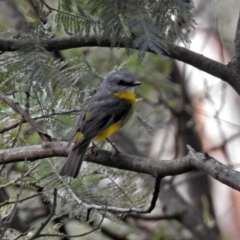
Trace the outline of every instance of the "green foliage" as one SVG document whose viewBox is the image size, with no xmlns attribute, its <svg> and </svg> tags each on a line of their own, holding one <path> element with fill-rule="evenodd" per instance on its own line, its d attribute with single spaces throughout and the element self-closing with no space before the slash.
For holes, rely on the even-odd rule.
<svg viewBox="0 0 240 240">
<path fill-rule="evenodd" d="M 12 98 L 21 105 L 29 113 L 31 117 L 39 122 L 55 137 L 59 138 L 58 133 L 60 129 L 64 130 L 63 135 L 67 133 L 62 121 L 65 121 L 64 115 L 69 114 L 79 114 L 81 107 L 85 100 L 89 99 L 95 89 L 92 86 L 91 82 L 87 83 L 82 82 L 82 78 L 91 78 L 93 82 L 98 76 L 94 73 L 94 69 L 90 67 L 82 56 L 70 59 L 63 62 L 56 60 L 40 46 L 36 45 L 31 47 L 24 51 L 1 55 L 0 60 L 2 68 L 2 73 L 0 79 L 1 90 L 5 92 L 7 96 Z M 13 126 L 12 130 L 3 136 L 2 140 L 6 143 L 16 135 L 16 129 L 21 126 L 20 118 L 15 116 L 16 113 L 6 105 L 4 103 L 1 107 L 1 112 L 0 127 L 4 128 Z M 28 130 L 24 123 L 23 129 L 25 134 L 19 136 L 19 140 L 26 138 Z M 77 109 L 74 107 L 77 102 Z"/>
<path fill-rule="evenodd" d="M 0 89 L 7 96 L 20 104 L 26 112 L 54 138 L 68 140 L 76 120 L 84 106 L 94 93 L 101 82 L 105 73 L 124 64 L 144 83 L 138 92 L 140 109 L 145 107 L 143 100 L 158 101 L 160 86 L 163 92 L 171 93 L 171 104 L 174 108 L 177 104 L 175 100 L 180 93 L 179 87 L 165 80 L 171 68 L 171 64 L 167 61 L 146 53 L 149 48 L 159 54 L 166 50 L 166 41 L 180 40 L 187 42 L 187 32 L 192 26 L 191 11 L 192 5 L 186 1 L 176 0 L 167 1 L 141 0 L 104 0 L 92 1 L 62 0 L 54 3 L 45 1 L 48 5 L 39 6 L 39 13 L 42 19 L 47 20 L 44 24 L 37 18 L 35 13 L 28 11 L 28 17 L 32 20 L 26 27 L 24 32 L 18 36 L 20 40 L 24 40 L 25 44 L 20 51 L 0 54 Z M 95 164 L 88 164 L 86 169 L 83 169 L 79 177 L 71 182 L 59 176 L 59 170 L 63 163 L 59 158 L 41 160 L 37 168 L 31 173 L 31 177 L 24 178 L 23 183 L 24 187 L 35 186 L 43 188 L 43 194 L 47 201 L 53 201 L 53 189 L 58 188 L 58 199 L 56 216 L 67 214 L 72 218 L 76 217 L 83 222 L 92 221 L 95 226 L 101 221 L 103 215 L 115 221 L 121 221 L 113 213 L 97 210 L 92 210 L 87 220 L 88 213 L 86 205 L 112 206 L 125 208 L 136 207 L 145 207 L 149 196 L 144 183 L 138 175 L 134 173 L 101 167 Z M 62 35 L 64 31 L 86 39 L 92 36 L 102 39 L 109 39 L 113 46 L 128 38 L 133 38 L 133 47 L 139 48 L 139 52 L 122 50 L 112 51 L 104 49 L 80 49 L 64 52 L 65 60 L 56 60 L 53 55 L 45 50 L 42 40 L 46 40 L 52 37 Z M 1 133 L 0 148 L 8 148 L 16 146 L 26 146 L 41 143 L 39 136 L 20 116 L 5 104 L 0 103 L 0 128 Z M 149 142 L 145 132 L 152 136 L 155 130 L 152 119 L 160 112 L 165 109 L 160 103 L 160 107 L 148 107 L 146 113 L 137 112 L 127 127 L 128 136 L 133 138 L 138 148 L 144 149 Z M 42 233 L 56 232 L 47 226 Z M 7 207 L 1 210 L 9 214 L 13 208 Z M 20 164 L 14 171 L 23 170 Z M 1 178 L 1 185 L 9 179 Z M 138 65 L 137 59 L 142 60 L 142 65 Z M 7 234 L 15 234 L 12 239 L 17 233 L 11 231 Z M 180 23 L 184 23 L 184 28 Z"/>
<path fill-rule="evenodd" d="M 36 170 L 32 174 L 32 184 L 43 188 L 43 193 L 46 198 L 50 200 L 53 198 L 53 189 L 58 188 L 58 201 L 56 215 L 60 216 L 65 214 L 69 214 L 71 219 L 75 217 L 79 219 L 83 222 L 88 221 L 94 221 L 96 225 L 101 221 L 101 215 L 105 215 L 106 210 L 91 210 L 90 219 L 87 219 L 88 210 L 87 205 L 93 205 L 107 207 L 111 206 L 123 208 L 138 207 L 140 208 L 146 206 L 147 202 L 148 191 L 145 188 L 145 182 L 135 173 L 108 168 L 104 168 L 96 164 L 88 164 L 86 169 L 82 171 L 79 177 L 69 182 L 69 179 L 60 177 L 58 173 L 63 161 L 59 163 L 59 159 L 53 159 L 49 160 L 43 160 L 39 162 L 40 164 Z M 109 212 L 106 217 L 116 221 L 118 221 L 115 215 Z"/>
<path fill-rule="evenodd" d="M 6 72 L 6 78 L 2 78 L 4 90 L 16 101 L 27 110 L 30 115 L 56 138 L 68 140 L 69 130 L 73 128 L 76 119 L 80 113 L 83 106 L 89 99 L 102 79 L 91 59 L 91 64 L 82 56 L 72 58 L 62 62 L 55 60 L 41 48 L 32 48 L 33 52 L 25 51 L 0 56 L 4 64 L 7 59 L 10 63 L 5 66 Z M 47 201 L 52 201 L 54 188 L 58 188 L 58 199 L 56 216 L 61 216 L 65 214 L 70 214 L 71 219 L 76 217 L 82 222 L 91 221 L 96 227 L 101 220 L 103 215 L 116 222 L 120 222 L 119 218 L 121 214 L 117 216 L 110 212 L 92 210 L 88 220 L 87 217 L 88 213 L 85 204 L 95 204 L 101 206 L 109 206 L 130 208 L 131 207 L 145 207 L 148 199 L 148 194 L 141 179 L 134 173 L 112 169 L 106 169 L 96 164 L 88 164 L 88 167 L 82 171 L 78 178 L 69 183 L 66 179 L 59 177 L 59 170 L 65 160 L 61 161 L 57 158 L 53 158 L 48 160 L 41 160 L 39 165 L 33 172 L 30 179 L 24 182 L 24 186 L 40 186 Z M 18 138 L 18 145 L 26 145 L 39 142 L 40 140 L 37 135 L 27 124 L 23 124 L 20 135 Z M 154 128 L 151 124 L 148 118 L 139 113 L 133 121 L 134 134 L 139 135 L 139 126 L 141 126 L 151 134 L 154 132 Z M 0 105 L 5 116 L 1 123 L 1 129 L 5 124 L 5 118 L 11 119 L 10 125 L 20 120 L 16 113 L 13 117 L 14 111 L 7 106 Z M 121 61 L 128 58 L 127 67 L 131 66 L 133 72 L 136 67 L 137 61 L 136 54 L 130 58 L 121 50 Z M 16 128 L 3 135 L 5 142 L 10 141 L 15 138 L 17 130 Z M 148 67 L 152 69 L 155 63 L 157 67 L 161 63 L 152 57 L 146 56 L 146 62 L 151 63 Z M 104 62 L 100 60 L 103 54 L 99 54 L 97 59 L 96 67 L 100 68 Z M 161 62 L 164 74 L 168 72 L 170 68 L 167 63 Z M 13 69 L 21 69 L 22 71 L 16 71 L 17 75 L 17 81 L 15 81 Z M 158 82 L 158 76 L 148 81 Z M 52 232 L 47 228 L 43 231 L 46 233 Z M 118 65 L 114 56 L 115 62 L 110 63 Z M 147 86 L 149 86 L 149 82 L 145 80 Z M 136 124 L 137 119 L 139 119 L 139 124 Z M 150 86 L 150 92 L 154 91 Z M 137 76 L 141 77 L 140 71 Z M 63 223 L 70 220 L 65 219 Z M 70 117 L 74 118 L 73 122 Z M 109 55 L 114 53 L 109 52 Z"/>
<path fill-rule="evenodd" d="M 20 232 L 14 229 L 10 228 L 8 228 L 4 234 L 2 239 L 16 239 L 23 240 L 27 240 L 30 238 L 28 237 L 32 235 L 28 234 L 30 235 L 24 235 Z"/>
<path fill-rule="evenodd" d="M 194 26 L 191 15 L 191 11 L 193 7 L 191 1 L 174 0 L 168 1 L 158 1 L 154 0 L 150 1 L 142 0 L 134 0 L 130 1 L 126 0 L 111 0 L 89 1 L 83 1 L 82 3 L 72 0 L 67 1 L 60 1 L 58 9 L 54 9 L 56 14 L 56 21 L 58 25 L 62 25 L 65 31 L 76 34 L 80 37 L 85 36 L 87 39 L 90 35 L 94 35 L 100 39 L 109 39 L 113 45 L 120 43 L 122 39 L 131 37 L 134 39 L 133 46 L 140 49 L 139 54 L 140 59 L 142 60 L 147 50 L 150 49 L 159 54 L 166 50 L 165 41 L 172 41 L 179 39 L 184 42 L 188 42 L 187 34 Z M 53 9 L 48 9 L 52 11 Z"/>
</svg>

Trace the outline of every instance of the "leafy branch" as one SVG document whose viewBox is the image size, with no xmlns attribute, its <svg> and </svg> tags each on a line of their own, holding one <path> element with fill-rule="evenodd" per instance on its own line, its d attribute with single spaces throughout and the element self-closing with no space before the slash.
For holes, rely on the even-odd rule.
<svg viewBox="0 0 240 240">
<path fill-rule="evenodd" d="M 235 89 L 237 93 L 240 93 L 240 82 L 234 79 L 239 79 L 240 75 L 234 65 L 230 63 L 227 65 L 221 63 L 194 52 L 188 49 L 170 43 L 166 43 L 166 47 L 167 51 L 163 51 L 163 55 L 183 62 L 191 65 L 203 71 L 221 79 L 227 82 Z M 85 47 L 109 47 L 132 48 L 138 50 L 138 48 L 133 46 L 133 40 L 129 38 L 123 38 L 116 46 L 112 46 L 112 42 L 111 39 L 99 39 L 99 37 L 91 36 L 86 40 L 84 36 L 80 38 L 76 36 L 67 37 L 55 38 L 40 41 L 40 44 L 45 47 L 45 49 L 49 51 L 62 50 Z M 0 51 L 15 51 L 20 49 L 26 44 L 26 40 L 18 39 L 6 39 L 0 38 Z M 153 50 L 147 49 L 148 52 L 156 53 Z M 34 42 L 29 42 L 28 40 L 28 44 L 34 44 Z"/>
</svg>

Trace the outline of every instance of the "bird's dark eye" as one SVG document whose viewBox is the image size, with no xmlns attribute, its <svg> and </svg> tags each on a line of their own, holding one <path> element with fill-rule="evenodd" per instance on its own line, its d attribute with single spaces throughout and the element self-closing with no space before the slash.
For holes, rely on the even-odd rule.
<svg viewBox="0 0 240 240">
<path fill-rule="evenodd" d="M 126 85 L 125 81 L 121 80 L 118 80 L 118 85 Z"/>
</svg>

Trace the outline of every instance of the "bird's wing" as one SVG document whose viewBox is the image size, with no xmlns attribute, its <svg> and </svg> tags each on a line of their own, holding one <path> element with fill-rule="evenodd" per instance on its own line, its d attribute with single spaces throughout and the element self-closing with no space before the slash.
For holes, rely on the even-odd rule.
<svg viewBox="0 0 240 240">
<path fill-rule="evenodd" d="M 80 130 L 83 135 L 85 139 L 91 139 L 95 137 L 103 131 L 113 124 L 118 122 L 124 119 L 129 113 L 131 111 L 132 105 L 129 101 L 120 100 L 116 98 L 105 98 L 105 99 L 96 103 L 92 102 L 82 119 L 81 123 Z"/>
</svg>

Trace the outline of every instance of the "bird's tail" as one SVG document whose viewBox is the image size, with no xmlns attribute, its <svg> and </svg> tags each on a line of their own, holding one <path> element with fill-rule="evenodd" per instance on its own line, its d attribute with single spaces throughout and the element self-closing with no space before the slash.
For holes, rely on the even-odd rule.
<svg viewBox="0 0 240 240">
<path fill-rule="evenodd" d="M 74 146 L 71 151 L 67 159 L 67 160 L 60 171 L 60 173 L 58 173 L 62 176 L 66 175 L 71 177 L 76 178 L 80 170 L 82 163 L 90 142 L 89 140 L 83 140 L 83 141 L 79 143 L 75 143 L 79 146 Z"/>
</svg>

